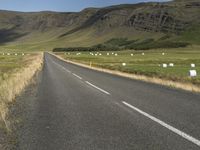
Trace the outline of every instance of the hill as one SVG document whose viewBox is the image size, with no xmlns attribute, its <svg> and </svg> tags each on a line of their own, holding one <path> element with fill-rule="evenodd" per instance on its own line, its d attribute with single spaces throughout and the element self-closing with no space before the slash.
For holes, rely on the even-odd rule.
<svg viewBox="0 0 200 150">
<path fill-rule="evenodd" d="M 197 45 L 200 44 L 200 0 L 174 0 L 174 1 L 159 3 L 158 2 L 150 3 L 128 4 L 113 6 L 102 8 L 89 8 L 85 9 L 80 12 L 30 12 L 26 13 L 22 12 L 4 11 L 0 11 L 0 44 L 1 48 L 12 49 L 43 50 L 50 50 L 56 47 L 79 47 L 83 46 L 86 47 L 100 44 L 115 38 L 126 38 L 134 41 L 136 40 L 140 42 L 151 39 L 157 41 L 161 39 L 165 41 L 172 41 L 185 42 Z"/>
</svg>

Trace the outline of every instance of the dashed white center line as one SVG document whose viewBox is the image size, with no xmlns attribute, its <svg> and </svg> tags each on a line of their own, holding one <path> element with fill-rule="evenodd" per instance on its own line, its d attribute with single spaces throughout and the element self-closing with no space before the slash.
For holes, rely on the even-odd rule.
<svg viewBox="0 0 200 150">
<path fill-rule="evenodd" d="M 70 73 L 72 72 L 67 69 L 63 67 L 62 66 L 63 70 L 64 70 L 69 73 Z"/>
<path fill-rule="evenodd" d="M 60 67 L 64 70 L 69 73 L 71 73 L 71 71 L 70 71 L 61 65 L 53 61 L 54 64 Z"/>
<path fill-rule="evenodd" d="M 139 109 L 124 101 L 122 101 L 123 104 L 136 111 L 141 114 L 157 123 L 173 132 L 187 140 L 195 144 L 200 147 L 200 140 L 197 139 L 183 132 L 168 124 L 154 117 L 143 111 Z"/>
<path fill-rule="evenodd" d="M 87 84 L 95 88 L 104 93 L 108 95 L 110 95 L 110 93 L 102 89 L 87 81 L 85 81 Z M 69 73 L 71 73 L 71 71 L 70 71 L 61 65 L 53 61 L 53 63 L 60 67 L 64 70 L 68 72 Z M 83 80 L 81 79 L 83 78 L 78 75 L 74 73 L 72 73 L 73 75 L 81 80 Z"/>
<path fill-rule="evenodd" d="M 85 81 L 87 84 L 95 88 L 104 93 L 108 95 L 110 95 L 110 93 L 98 87 L 87 81 Z"/>
<path fill-rule="evenodd" d="M 82 77 L 81 77 L 74 73 L 72 73 L 73 75 L 81 80 L 82 80 Z"/>
</svg>

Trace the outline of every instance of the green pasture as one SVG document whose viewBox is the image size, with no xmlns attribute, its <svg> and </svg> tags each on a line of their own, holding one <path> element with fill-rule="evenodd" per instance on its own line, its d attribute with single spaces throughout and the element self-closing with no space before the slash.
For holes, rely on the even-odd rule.
<svg viewBox="0 0 200 150">
<path fill-rule="evenodd" d="M 26 58 L 31 54 L 19 53 L 6 53 L 0 52 L 0 82 L 8 77 L 10 73 L 12 73 L 25 66 L 26 66 L 29 60 L 29 59 Z"/>
<path fill-rule="evenodd" d="M 192 49 L 185 49 L 183 50 L 179 49 L 173 50 L 161 50 L 139 51 L 116 51 L 82 52 L 71 52 L 55 53 L 60 55 L 64 58 L 70 60 L 83 63 L 88 65 L 92 64 L 92 66 L 100 67 L 115 70 L 131 73 L 145 75 L 153 77 L 156 77 L 179 81 L 191 82 L 196 84 L 200 84 L 200 51 Z M 197 70 L 197 77 L 189 77 L 189 70 Z M 162 66 L 164 63 L 169 65 L 167 68 L 163 68 Z M 174 67 L 169 67 L 170 62 L 174 64 Z M 197 66 L 194 68 L 192 68 L 191 65 L 193 63 Z M 126 63 L 126 66 L 123 66 L 123 63 Z"/>
</svg>

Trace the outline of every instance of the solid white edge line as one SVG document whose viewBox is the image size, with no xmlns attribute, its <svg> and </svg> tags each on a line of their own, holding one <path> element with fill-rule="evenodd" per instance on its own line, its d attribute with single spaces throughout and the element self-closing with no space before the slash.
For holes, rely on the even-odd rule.
<svg viewBox="0 0 200 150">
<path fill-rule="evenodd" d="M 129 107 L 130 108 L 131 108 L 141 114 L 154 121 L 164 127 L 177 134 L 187 140 L 195 144 L 200 147 L 200 140 L 197 139 L 183 132 L 168 124 L 154 117 L 143 111 L 139 109 L 124 101 L 122 101 L 122 103 Z"/>
<path fill-rule="evenodd" d="M 74 73 L 72 73 L 73 75 L 81 80 L 83 78 Z"/>
<path fill-rule="evenodd" d="M 86 83 L 95 88 L 104 93 L 108 95 L 110 95 L 110 93 L 98 87 L 87 81 L 85 81 Z"/>
</svg>

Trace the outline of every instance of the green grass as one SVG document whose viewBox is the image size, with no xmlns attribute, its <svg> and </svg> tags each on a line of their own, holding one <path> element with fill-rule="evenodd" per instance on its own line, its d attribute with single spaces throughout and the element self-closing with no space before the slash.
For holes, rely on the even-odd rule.
<svg viewBox="0 0 200 150">
<path fill-rule="evenodd" d="M 197 26 L 193 26 L 191 27 L 186 31 L 181 34 L 182 35 L 175 40 L 177 40 L 190 42 L 192 44 L 200 44 L 200 25 L 195 25 Z"/>
<path fill-rule="evenodd" d="M 143 51 L 113 51 L 113 53 L 117 53 L 118 56 L 111 55 L 112 51 L 105 51 L 99 52 L 103 55 L 93 56 L 88 53 L 90 52 L 81 52 L 80 56 L 75 54 L 78 52 L 70 52 L 70 56 L 68 53 L 56 53 L 62 56 L 63 58 L 90 65 L 91 62 L 93 66 L 95 66 L 115 70 L 131 73 L 150 76 L 151 77 L 156 77 L 178 81 L 191 82 L 200 85 L 200 50 L 194 50 L 190 48 L 185 48 L 183 49 L 161 50 L 162 49 L 157 50 Z M 197 67 L 195 69 L 197 70 L 198 76 L 194 78 L 191 78 L 188 76 L 189 72 L 191 63 L 195 63 Z M 162 65 L 164 63 L 174 63 L 174 67 L 163 68 Z M 122 63 L 126 63 L 126 66 L 122 66 Z M 109 56 L 105 55 L 109 52 Z M 166 53 L 163 57 L 162 53 Z M 131 54 L 135 54 L 132 57 Z M 97 52 L 92 52 L 96 54 Z M 144 53 L 144 55 L 141 54 Z"/>
<path fill-rule="evenodd" d="M 27 57 L 28 54 L 24 54 L 26 55 L 22 56 L 22 53 L 18 53 L 17 57 L 15 54 L 16 53 L 10 53 L 10 55 L 7 55 L 7 53 L 4 53 L 4 56 L 3 53 L 0 53 L 0 83 L 3 79 L 4 80 L 9 77 L 9 74 L 14 72 L 21 68 L 26 66 L 30 60 Z"/>
</svg>

